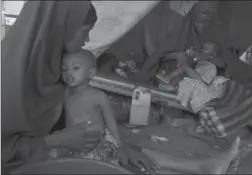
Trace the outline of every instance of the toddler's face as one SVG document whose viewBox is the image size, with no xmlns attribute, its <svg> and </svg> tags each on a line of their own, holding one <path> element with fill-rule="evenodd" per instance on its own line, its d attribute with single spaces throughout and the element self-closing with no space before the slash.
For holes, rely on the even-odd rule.
<svg viewBox="0 0 252 175">
<path fill-rule="evenodd" d="M 85 63 L 85 59 L 81 58 L 79 57 L 81 56 L 72 55 L 71 56 L 67 56 L 63 58 L 62 65 L 62 77 L 64 82 L 70 87 L 76 87 L 88 82 L 90 74 L 90 67 Z"/>
</svg>

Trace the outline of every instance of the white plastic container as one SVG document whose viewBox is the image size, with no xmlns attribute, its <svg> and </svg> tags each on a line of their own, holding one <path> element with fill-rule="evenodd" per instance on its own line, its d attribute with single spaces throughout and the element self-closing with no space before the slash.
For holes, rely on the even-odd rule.
<svg viewBox="0 0 252 175">
<path fill-rule="evenodd" d="M 151 102 L 151 93 L 148 89 L 140 87 L 139 87 L 135 89 L 133 93 L 132 100 L 130 115 L 130 119 L 129 124 L 134 125 L 139 125 L 144 126 L 148 125 L 149 117 Z"/>
</svg>

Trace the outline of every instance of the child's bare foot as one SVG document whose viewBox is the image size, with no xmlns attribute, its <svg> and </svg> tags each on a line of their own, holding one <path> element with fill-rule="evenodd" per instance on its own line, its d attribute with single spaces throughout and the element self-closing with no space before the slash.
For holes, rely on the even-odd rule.
<svg viewBox="0 0 252 175">
<path fill-rule="evenodd" d="M 202 173 L 215 174 L 225 174 L 231 163 L 238 155 L 239 154 L 240 138 L 241 137 L 237 137 L 235 141 L 233 143 L 230 149 L 226 152 L 222 153 L 216 157 L 215 157 L 203 162 L 203 163 L 201 166 Z"/>
</svg>

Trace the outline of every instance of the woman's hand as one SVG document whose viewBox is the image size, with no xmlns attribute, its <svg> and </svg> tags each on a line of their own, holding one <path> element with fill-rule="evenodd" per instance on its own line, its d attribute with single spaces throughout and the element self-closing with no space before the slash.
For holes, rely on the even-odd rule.
<svg viewBox="0 0 252 175">
<path fill-rule="evenodd" d="M 170 53 L 169 53 L 165 56 L 167 60 L 168 59 L 177 59 L 175 60 L 182 59 L 187 59 L 188 56 L 189 55 L 184 52 L 172 52 Z"/>
<path fill-rule="evenodd" d="M 155 168 L 157 168 L 154 162 L 146 155 L 142 152 L 141 153 L 141 149 L 136 149 L 131 146 L 128 146 L 127 144 L 125 145 L 124 146 L 124 153 L 127 157 L 125 158 L 127 159 L 126 162 L 131 164 L 139 169 L 145 168 L 144 169 L 147 171 L 152 174 L 155 173 Z M 122 161 L 121 163 L 123 164 Z"/>
<path fill-rule="evenodd" d="M 87 132 L 85 131 L 88 126 L 89 128 L 89 123 L 86 122 L 79 125 L 64 129 L 65 130 L 60 131 L 46 137 L 45 140 L 46 143 L 48 147 L 58 147 L 62 146 L 71 147 L 77 149 L 84 148 L 82 147 L 89 149 L 93 149 L 96 145 L 100 143 L 101 139 L 101 133 L 97 132 Z"/>
<path fill-rule="evenodd" d="M 177 62 L 177 67 L 180 67 L 186 65 L 192 65 L 193 61 L 193 60 L 187 53 L 183 52 L 171 52 L 173 53 L 168 53 L 170 54 L 166 55 L 166 59 L 171 60 L 176 60 Z"/>
</svg>

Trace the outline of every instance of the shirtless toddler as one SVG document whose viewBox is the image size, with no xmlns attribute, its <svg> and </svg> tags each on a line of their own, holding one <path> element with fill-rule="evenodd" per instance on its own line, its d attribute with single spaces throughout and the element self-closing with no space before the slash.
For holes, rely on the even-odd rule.
<svg viewBox="0 0 252 175">
<path fill-rule="evenodd" d="M 99 132 L 101 135 L 101 143 L 93 150 L 72 150 L 64 148 L 65 149 L 57 149 L 56 157 L 76 157 L 89 158 L 108 161 L 111 162 L 118 158 L 118 153 L 120 145 L 120 140 L 114 115 L 110 102 L 106 94 L 99 90 L 89 86 L 89 82 L 94 76 L 96 72 L 96 59 L 94 55 L 88 51 L 84 50 L 79 53 L 74 54 L 70 53 L 65 54 L 62 61 L 62 78 L 66 86 L 65 95 L 63 105 L 64 110 L 66 119 L 66 127 L 72 127 L 86 122 L 89 125 L 84 132 Z"/>
</svg>

